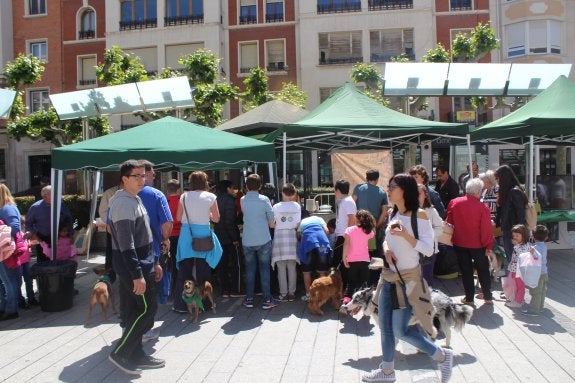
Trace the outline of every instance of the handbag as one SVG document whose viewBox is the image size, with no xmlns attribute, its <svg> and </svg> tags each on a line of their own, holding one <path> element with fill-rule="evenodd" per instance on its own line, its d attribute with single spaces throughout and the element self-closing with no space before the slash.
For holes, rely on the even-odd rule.
<svg viewBox="0 0 575 383">
<path fill-rule="evenodd" d="M 198 252 L 204 252 L 211 251 L 214 247 L 214 243 L 212 235 L 202 238 L 197 238 L 193 237 L 192 231 L 190 225 L 189 227 L 190 221 L 189 216 L 187 210 L 185 200 L 186 196 L 184 195 L 183 199 L 183 203 L 184 209 L 190 232 L 190 236 L 192 237 L 192 250 Z"/>
<path fill-rule="evenodd" d="M 437 242 L 451 246 L 452 246 L 452 240 L 453 230 L 454 232 L 453 226 L 447 223 L 444 223 L 442 234 L 440 234 L 437 238 Z"/>
</svg>

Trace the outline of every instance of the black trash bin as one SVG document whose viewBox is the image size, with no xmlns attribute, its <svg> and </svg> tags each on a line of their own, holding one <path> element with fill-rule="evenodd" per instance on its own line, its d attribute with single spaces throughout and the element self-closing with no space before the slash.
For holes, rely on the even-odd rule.
<svg viewBox="0 0 575 383">
<path fill-rule="evenodd" d="M 41 310 L 48 312 L 54 312 L 66 310 L 72 308 L 73 304 L 74 290 L 74 281 L 77 268 L 77 263 L 70 260 L 64 261 L 52 261 L 38 262 L 31 267 L 31 276 L 37 280 Z"/>
</svg>

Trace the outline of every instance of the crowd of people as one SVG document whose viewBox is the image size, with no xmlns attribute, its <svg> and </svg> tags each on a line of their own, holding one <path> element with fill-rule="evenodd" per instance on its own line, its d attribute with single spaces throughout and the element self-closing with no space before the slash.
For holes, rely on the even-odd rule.
<svg viewBox="0 0 575 383">
<path fill-rule="evenodd" d="M 465 294 L 460 303 L 474 305 L 477 298 L 487 305 L 494 304 L 489 266 L 495 245 L 504 248 L 509 282 L 513 284 L 513 296 L 499 295 L 510 308 L 521 308 L 526 315 L 537 315 L 542 311 L 547 286 L 546 249 L 547 229 L 539 224 L 532 232 L 527 228 L 525 210 L 528 199 L 512 169 L 507 164 L 481 174 L 474 165 L 461 190 L 445 166 L 436 166 L 436 188 L 429 186 L 430 177 L 424 165 L 418 165 L 391 178 L 385 190 L 379 186 L 379 171 L 372 169 L 366 171 L 365 182 L 352 189 L 347 179 L 335 181 L 336 218 L 330 222 L 309 213 L 301 206 L 295 186 L 289 182 L 281 186 L 278 203 L 274 185 L 263 185 L 258 173 L 246 176 L 244 190 L 240 192 L 230 180 L 222 180 L 211 188 L 206 172 L 196 171 L 189 175 L 189 191 L 182 191 L 179 180 L 169 180 L 165 193 L 153 187 L 155 176 L 153 164 L 145 160 L 129 160 L 121 165 L 118 184 L 104 192 L 99 209 L 99 221 L 107 227 L 105 268 L 112 282 L 119 281 L 121 336 L 109 359 L 127 374 L 139 374 L 143 368 L 161 368 L 166 362 L 143 353 L 142 341 L 160 336 L 153 326 L 157 305 L 172 302 L 172 311 L 187 314 L 188 308 L 182 296 L 184 281 L 192 279 L 200 286 L 216 277 L 222 298 L 242 297 L 245 308 L 261 307 L 265 311 L 296 299 L 299 268 L 302 274 L 304 290 L 300 298 L 307 302 L 313 276 L 326 276 L 330 268 L 339 268 L 343 283 L 343 304 L 348 303 L 355 291 L 367 286 L 377 287 L 383 361 L 378 369 L 365 373 L 363 380 L 369 382 L 390 382 L 395 380 L 394 353 L 396 339 L 402 339 L 426 353 L 439 363 L 442 383 L 450 379 L 453 362 L 453 351 L 437 346 L 429 337 L 434 335 L 428 288 L 434 284 L 434 266 L 439 253 L 455 254 Z M 25 231 L 21 225 L 22 219 L 8 188 L 0 183 L 0 221 L 9 227 L 15 246 L 13 255 L 0 263 L 0 320 L 18 318 L 18 306 L 37 304 L 30 275 L 30 248 L 41 262 L 50 258 L 50 185 L 41 190 L 42 199 L 32 205 L 27 213 Z M 516 273 L 519 255 L 526 252 L 539 256 L 543 265 L 539 285 L 530 289 L 532 298 L 529 306 L 524 303 L 525 286 Z M 71 241 L 72 220 L 69 212 L 62 203 L 56 260 L 76 260 L 75 247 Z M 438 240 L 446 225 L 453 227 L 452 246 L 441 244 Z M 370 270 L 372 258 L 384 258 L 384 270 Z M 475 295 L 474 272 L 482 292 Z M 409 326 L 411 316 L 417 317 L 420 326 Z M 21 283 L 25 283 L 26 299 L 21 294 Z"/>
</svg>

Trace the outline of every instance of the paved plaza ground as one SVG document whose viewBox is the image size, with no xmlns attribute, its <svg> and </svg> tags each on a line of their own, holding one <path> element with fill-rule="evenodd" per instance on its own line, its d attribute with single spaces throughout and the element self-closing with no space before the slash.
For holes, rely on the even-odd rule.
<svg viewBox="0 0 575 383">
<path fill-rule="evenodd" d="M 43 312 L 38 307 L 20 311 L 20 319 L 0 323 L 0 382 L 161 382 L 235 382 L 258 383 L 278 382 L 311 383 L 334 382 L 360 382 L 361 373 L 376 367 L 381 360 L 380 331 L 366 318 L 352 318 L 327 307 L 325 317 L 311 316 L 302 301 L 283 303 L 271 310 L 243 308 L 241 298 L 217 298 L 217 313 L 202 313 L 200 323 L 192 323 L 186 315 L 173 313 L 168 305 L 160 306 L 155 324 L 161 329 L 160 339 L 145 344 L 146 350 L 167 361 L 164 369 L 145 370 L 141 377 L 130 377 L 117 370 L 107 359 L 112 344 L 119 338 L 121 331 L 115 316 L 105 323 L 98 308 L 90 325 L 84 324 L 95 276 L 89 269 L 103 262 L 103 256 L 97 255 L 88 261 L 81 257 L 76 285 L 79 291 L 70 310 L 54 313 Z M 496 301 L 494 306 L 478 304 L 471 321 L 461 333 L 453 333 L 452 347 L 456 355 L 452 382 L 575 382 L 575 253 L 571 250 L 550 251 L 549 262 L 550 273 L 548 297 L 543 315 L 536 317 L 526 317 L 518 311 L 505 307 L 503 301 Z M 436 363 L 401 341 L 396 356 L 397 382 L 440 382 Z M 459 299 L 463 290 L 459 280 L 438 281 L 437 287 Z"/>
</svg>

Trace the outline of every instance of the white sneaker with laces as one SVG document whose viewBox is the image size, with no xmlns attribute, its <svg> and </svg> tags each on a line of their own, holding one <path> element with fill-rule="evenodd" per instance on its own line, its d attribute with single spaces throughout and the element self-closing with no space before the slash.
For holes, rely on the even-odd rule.
<svg viewBox="0 0 575 383">
<path fill-rule="evenodd" d="M 453 351 L 449 349 L 444 348 L 443 351 L 445 355 L 445 360 L 439 364 L 439 367 L 441 375 L 441 383 L 447 383 L 449 380 L 452 374 L 453 360 Z"/>
<path fill-rule="evenodd" d="M 306 294 L 302 296 L 301 299 L 302 301 L 307 302 L 309 301 L 310 297 L 310 295 L 308 294 Z"/>
<path fill-rule="evenodd" d="M 395 372 L 393 371 L 389 374 L 384 373 L 383 369 L 379 368 L 366 373 L 362 375 L 362 381 L 372 383 L 377 383 L 394 382 L 396 381 Z"/>
</svg>

